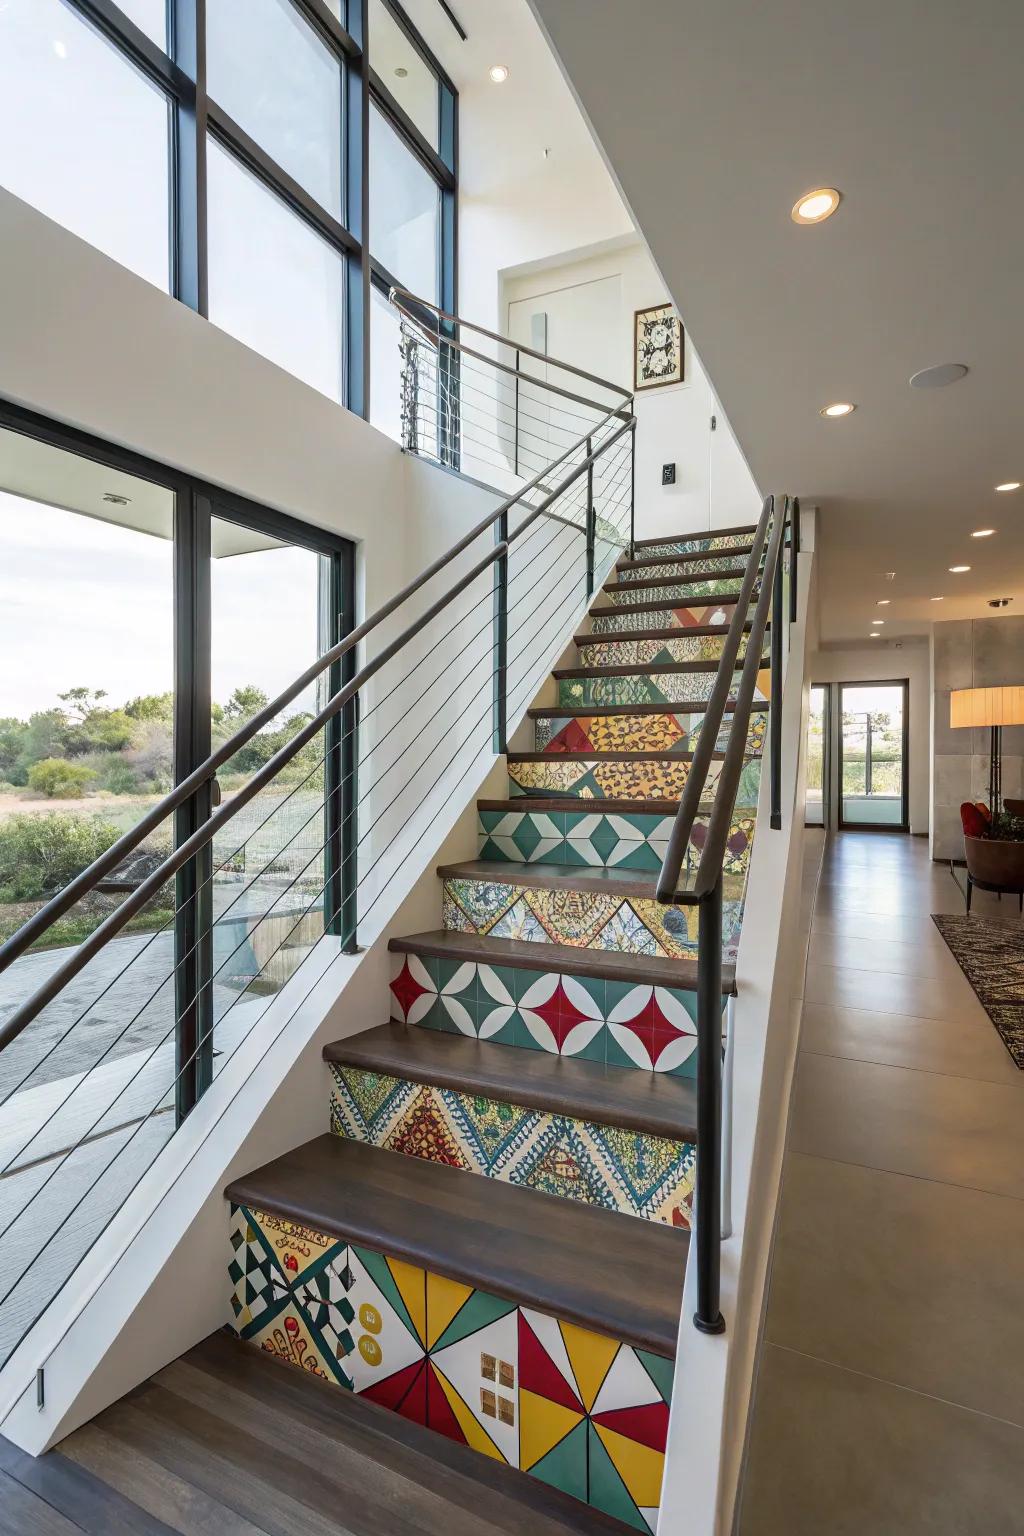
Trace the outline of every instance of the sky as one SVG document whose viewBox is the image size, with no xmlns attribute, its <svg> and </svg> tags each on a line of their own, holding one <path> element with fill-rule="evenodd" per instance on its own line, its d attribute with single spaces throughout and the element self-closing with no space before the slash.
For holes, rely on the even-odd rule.
<svg viewBox="0 0 1024 1536">
<path fill-rule="evenodd" d="M 59 694 L 74 686 L 106 689 L 111 708 L 139 694 L 165 692 L 173 686 L 172 545 L 168 540 L 51 507 L 0 490 L 0 717 L 21 717 L 57 706 Z M 316 556 L 307 550 L 284 548 L 238 555 L 212 562 L 213 697 L 223 702 L 237 686 L 253 682 L 272 695 L 293 679 L 316 655 Z"/>
</svg>

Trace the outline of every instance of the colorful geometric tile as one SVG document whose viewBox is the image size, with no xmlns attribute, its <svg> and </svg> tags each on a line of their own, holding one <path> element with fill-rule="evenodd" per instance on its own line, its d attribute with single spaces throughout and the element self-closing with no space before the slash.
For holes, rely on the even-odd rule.
<svg viewBox="0 0 1024 1536">
<path fill-rule="evenodd" d="M 365 1082 L 376 1074 L 332 1063 L 331 1127 L 340 1136 L 606 1209 L 679 1226 L 688 1226 L 696 1151 L 690 1144 L 571 1118 L 445 1087 L 402 1080 L 373 1116 L 363 1113 L 362 1106 L 375 1095 Z M 532 1010 L 522 1007 L 560 1043 L 581 1026 L 592 1035 L 605 1027 L 601 1018 L 589 1018 L 578 1010 L 564 1015 L 551 999 Z"/>
<path fill-rule="evenodd" d="M 231 1207 L 231 1300 L 238 1299 L 239 1254 L 249 1245 L 270 1263 L 283 1294 L 272 1317 L 260 1323 L 241 1323 L 236 1311 L 233 1327 L 243 1338 L 283 1360 L 543 1481 L 643 1531 L 655 1530 L 663 1467 L 673 1362 L 456 1280 L 245 1207 Z M 310 1311 L 348 1320 L 336 1356 Z M 303 1299 L 277 1263 L 277 1254 L 292 1254 L 302 1265 L 309 1296 Z"/>
<path fill-rule="evenodd" d="M 624 606 L 651 601 L 680 602 L 689 605 L 700 599 L 734 596 L 739 589 L 741 578 L 736 576 L 710 576 L 682 579 L 678 582 L 664 587 L 628 586 L 612 584 L 606 590 L 613 603 Z M 737 565 L 735 569 L 740 570 L 743 566 Z"/>
<path fill-rule="evenodd" d="M 623 676 L 598 675 L 593 677 L 558 678 L 558 704 L 576 707 L 624 704 L 672 703 L 683 701 L 696 701 L 709 698 L 715 682 L 715 672 L 662 673 L 638 667 L 637 672 Z M 770 671 L 765 667 L 758 675 L 755 698 L 761 702 L 769 698 Z"/>
<path fill-rule="evenodd" d="M 567 795 L 590 799 L 679 799 L 690 769 L 690 757 L 670 754 L 660 758 L 630 757 L 578 759 L 553 752 L 540 759 L 510 760 L 508 764 L 510 795 Z M 712 799 L 720 770 L 720 761 L 716 760 L 709 767 L 706 799 Z"/>
<path fill-rule="evenodd" d="M 620 600 L 614 613 L 593 614 L 591 633 L 597 636 L 621 635 L 651 629 L 672 629 L 684 633 L 695 628 L 691 616 L 695 610 L 688 606 L 648 608 L 635 605 L 623 605 Z M 672 592 L 663 594 L 657 589 L 650 589 L 650 595 L 644 598 L 645 603 L 666 603 L 672 601 Z M 702 637 L 716 642 L 720 648 L 725 634 Z M 734 610 L 734 605 L 728 609 L 728 617 L 718 623 L 728 624 Z M 719 651 L 708 651 L 707 656 L 717 655 Z"/>
<path fill-rule="evenodd" d="M 740 533 L 695 535 L 691 537 L 670 539 L 653 544 L 646 544 L 639 547 L 637 558 L 643 559 L 699 552 L 733 549 L 748 545 L 752 542 L 752 535 L 749 531 Z"/>
<path fill-rule="evenodd" d="M 678 636 L 655 638 L 638 638 L 628 635 L 616 637 L 604 634 L 594 641 L 582 639 L 578 642 L 580 665 L 584 667 L 613 666 L 645 666 L 673 662 L 718 661 L 722 653 L 725 637 L 693 635 L 681 627 Z M 745 634 L 741 640 L 739 655 L 744 656 L 747 638 Z M 635 626 L 642 629 L 653 627 L 647 624 Z"/>
</svg>

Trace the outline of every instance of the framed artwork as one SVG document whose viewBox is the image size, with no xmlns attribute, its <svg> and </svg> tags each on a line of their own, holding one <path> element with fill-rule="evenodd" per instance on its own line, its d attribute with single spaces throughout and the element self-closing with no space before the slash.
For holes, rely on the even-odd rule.
<svg viewBox="0 0 1024 1536">
<path fill-rule="evenodd" d="M 680 383 L 683 379 L 683 330 L 681 322 L 672 305 L 663 304 L 634 312 L 635 342 L 634 348 L 635 362 L 634 386 L 636 391 Z"/>
</svg>

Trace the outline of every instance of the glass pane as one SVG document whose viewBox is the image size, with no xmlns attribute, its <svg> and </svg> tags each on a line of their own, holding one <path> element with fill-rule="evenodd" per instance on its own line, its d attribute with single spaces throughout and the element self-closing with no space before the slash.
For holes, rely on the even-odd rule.
<svg viewBox="0 0 1024 1536">
<path fill-rule="evenodd" d="M 167 0 L 118 0 L 121 10 L 143 31 L 162 48 L 166 50 L 167 44 Z"/>
<path fill-rule="evenodd" d="M 344 261 L 342 257 L 212 139 L 208 150 L 208 225 L 210 320 L 336 401 L 343 400 Z"/>
<path fill-rule="evenodd" d="M 824 825 L 824 776 L 825 766 L 826 688 L 812 684 L 810 689 L 806 767 L 805 821 L 809 825 Z"/>
<path fill-rule="evenodd" d="M 230 821 L 214 842 L 215 1018 L 223 1022 L 229 1010 L 235 1023 L 287 980 L 324 929 L 325 843 L 323 740 L 322 732 Z M 235 731 L 312 662 L 329 641 L 327 603 L 322 603 L 327 561 L 315 553 L 215 518 L 212 523 L 212 731 L 215 746 Z M 313 684 L 223 767 L 218 776 L 225 802 L 304 724 L 326 698 L 323 684 Z M 274 628 L 266 626 L 266 613 L 275 614 Z"/>
<path fill-rule="evenodd" d="M 369 0 L 368 15 L 370 63 L 386 87 L 436 151 L 439 143 L 439 89 L 437 79 L 381 0 Z"/>
<path fill-rule="evenodd" d="M 166 98 L 60 0 L 8 0 L 0 9 L 0 183 L 90 243 L 165 290 L 169 288 L 169 113 Z"/>
<path fill-rule="evenodd" d="M 397 441 L 401 441 L 401 380 L 400 327 L 397 314 L 385 296 L 375 286 L 371 291 L 370 343 L 371 347 L 371 424 Z"/>
<path fill-rule="evenodd" d="M 373 105 L 370 112 L 370 224 L 372 253 L 384 267 L 415 295 L 436 303 L 438 296 L 438 258 L 440 201 L 437 183 Z"/>
<path fill-rule="evenodd" d="M 303 20 L 289 0 L 207 0 L 208 82 L 211 97 L 338 220 L 342 215 L 342 124 L 340 63 Z"/>
<path fill-rule="evenodd" d="M 844 822 L 894 826 L 903 825 L 903 782 L 905 767 L 903 756 L 903 687 L 891 684 L 844 685 L 841 689 L 842 770 L 842 816 Z"/>
</svg>

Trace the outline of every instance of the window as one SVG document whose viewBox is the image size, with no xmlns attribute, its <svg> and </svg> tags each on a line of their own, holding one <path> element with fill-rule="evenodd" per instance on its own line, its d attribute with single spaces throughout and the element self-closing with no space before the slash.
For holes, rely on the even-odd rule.
<svg viewBox="0 0 1024 1536">
<path fill-rule="evenodd" d="M 222 328 L 333 399 L 343 400 L 344 259 L 218 144 L 210 142 L 208 162 L 209 317 Z"/>
<path fill-rule="evenodd" d="M 394 317 L 384 300 L 392 281 L 450 310 L 455 304 L 457 92 L 395 0 L 244 0 L 208 0 L 195 5 L 167 0 L 0 0 L 0 184 L 330 398 L 370 417 L 365 381 L 382 394 L 375 416 L 395 431 L 399 366 Z M 378 298 L 364 314 L 367 267 Z M 362 225 L 368 175 L 369 228 Z"/>
<path fill-rule="evenodd" d="M 370 223 L 372 255 L 405 287 L 418 296 L 436 303 L 438 295 L 440 197 L 437 183 L 374 104 L 370 116 Z"/>
<path fill-rule="evenodd" d="M 289 0 L 207 0 L 207 53 L 208 89 L 213 99 L 288 173 L 337 219 L 342 217 L 343 120 L 341 107 L 342 71 L 340 60 L 322 43 Z"/>
<path fill-rule="evenodd" d="M 170 287 L 169 214 L 169 111 L 166 97 L 60 0 L 9 0 L 0 10 L 0 183 L 56 221 L 161 288 Z"/>
</svg>

